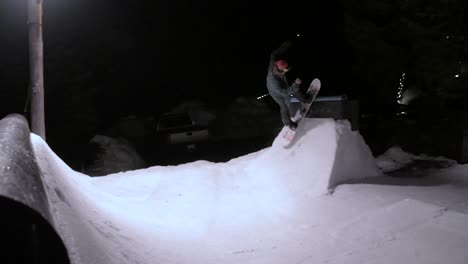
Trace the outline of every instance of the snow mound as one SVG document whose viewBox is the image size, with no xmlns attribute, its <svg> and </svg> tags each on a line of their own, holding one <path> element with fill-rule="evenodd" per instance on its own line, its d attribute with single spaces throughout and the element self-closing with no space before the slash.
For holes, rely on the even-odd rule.
<svg viewBox="0 0 468 264">
<path fill-rule="evenodd" d="M 298 128 L 294 139 L 290 146 L 285 148 L 281 146 L 281 138 L 278 136 L 273 143 L 272 160 L 276 159 L 282 163 L 287 165 L 288 174 L 296 174 L 305 179 L 313 176 L 314 181 L 314 193 L 319 194 L 323 194 L 329 189 L 341 183 L 371 176 L 378 176 L 380 173 L 371 151 L 358 131 L 352 131 L 349 122 L 344 120 L 336 121 L 332 119 L 322 118 L 304 120 Z"/>
<path fill-rule="evenodd" d="M 406 152 L 398 146 L 393 146 L 380 156 L 376 158 L 377 165 L 382 172 L 387 173 L 399 170 L 409 166 L 416 163 L 421 163 L 421 161 L 434 164 L 439 164 L 439 167 L 442 166 L 448 167 L 456 165 L 458 163 L 456 161 L 443 157 L 435 157 L 424 155 L 416 155 Z"/>
<path fill-rule="evenodd" d="M 411 163 L 415 160 L 415 156 L 404 151 L 398 146 L 395 146 L 390 148 L 376 159 L 378 167 L 384 172 L 388 172 L 400 169 Z"/>
<path fill-rule="evenodd" d="M 318 246 L 307 242 L 315 227 L 310 223 L 316 216 L 317 211 L 311 210 L 310 205 L 314 198 L 327 193 L 330 188 L 341 182 L 353 179 L 379 175 L 379 171 L 369 149 L 358 132 L 351 131 L 349 123 L 330 119 L 310 119 L 303 122 L 293 146 L 286 149 L 275 144 L 271 147 L 224 163 L 201 161 L 175 166 L 157 166 L 137 171 L 131 171 L 95 178 L 71 170 L 47 145 L 41 138 L 31 135 L 36 159 L 42 173 L 50 208 L 53 213 L 54 226 L 66 244 L 72 263 L 277 263 L 299 263 Z"/>
</svg>

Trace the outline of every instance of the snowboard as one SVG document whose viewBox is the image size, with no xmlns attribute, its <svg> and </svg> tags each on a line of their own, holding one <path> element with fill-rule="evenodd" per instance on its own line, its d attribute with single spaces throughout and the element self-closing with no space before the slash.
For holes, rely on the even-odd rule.
<svg viewBox="0 0 468 264">
<path fill-rule="evenodd" d="M 305 118 L 320 89 L 321 87 L 321 83 L 319 79 L 315 78 L 311 83 L 306 93 L 307 94 L 309 94 L 312 98 L 311 102 L 306 103 L 302 103 L 295 116 L 296 118 L 297 126 L 295 130 L 293 130 L 287 126 L 283 128 L 282 134 L 283 132 L 282 137 L 284 140 L 284 147 L 287 147 L 293 140 L 295 136 L 297 130 L 298 130 L 302 120 Z"/>
</svg>

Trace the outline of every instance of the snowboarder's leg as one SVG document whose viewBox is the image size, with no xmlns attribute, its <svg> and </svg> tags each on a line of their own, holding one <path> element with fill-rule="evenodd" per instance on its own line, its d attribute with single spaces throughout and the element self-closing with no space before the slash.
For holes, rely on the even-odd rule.
<svg viewBox="0 0 468 264">
<path fill-rule="evenodd" d="M 296 91 L 295 89 L 293 95 L 302 103 L 306 103 L 310 101 L 310 95 L 304 93 L 298 89 Z"/>
<path fill-rule="evenodd" d="M 292 119 L 296 117 L 295 116 L 293 117 L 292 118 L 291 113 L 294 113 L 292 108 L 291 105 L 291 99 L 289 96 L 286 98 L 284 98 L 284 103 L 286 107 L 287 111 L 287 115 L 288 123 L 287 125 L 285 123 L 285 126 L 288 126 L 293 130 L 295 130 L 297 126 L 296 120 L 294 120 Z"/>
<path fill-rule="evenodd" d="M 289 104 L 289 98 L 286 100 L 285 98 L 273 96 L 272 97 L 275 101 L 280 107 L 281 118 L 284 126 L 289 126 L 292 122 L 290 117 Z"/>
<path fill-rule="evenodd" d="M 285 126 L 289 126 L 292 122 L 290 117 L 290 113 L 289 108 L 287 104 L 283 102 L 283 103 L 280 104 L 280 109 L 282 121 Z"/>
<path fill-rule="evenodd" d="M 297 103 L 293 105 L 291 102 L 291 99 L 290 99 L 287 104 L 289 109 L 289 113 L 291 116 L 291 121 L 293 122 L 297 122 L 297 120 L 301 119 L 302 115 L 301 114 L 301 103 Z"/>
</svg>

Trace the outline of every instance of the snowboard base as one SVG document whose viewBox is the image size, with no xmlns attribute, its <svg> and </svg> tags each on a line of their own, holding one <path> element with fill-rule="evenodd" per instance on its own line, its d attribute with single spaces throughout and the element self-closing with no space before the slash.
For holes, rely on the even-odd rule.
<svg viewBox="0 0 468 264">
<path fill-rule="evenodd" d="M 301 122 L 306 116 L 319 91 L 321 87 L 321 83 L 319 79 L 315 78 L 311 83 L 308 88 L 307 93 L 308 94 L 312 97 L 311 101 L 307 103 L 301 103 L 300 109 L 298 110 L 300 115 L 296 122 L 297 122 L 297 126 L 295 130 L 293 130 L 287 126 L 283 128 L 280 135 L 283 140 L 284 141 L 282 145 L 285 147 L 289 146 L 294 139 L 295 137 L 296 131 L 299 129 Z"/>
</svg>

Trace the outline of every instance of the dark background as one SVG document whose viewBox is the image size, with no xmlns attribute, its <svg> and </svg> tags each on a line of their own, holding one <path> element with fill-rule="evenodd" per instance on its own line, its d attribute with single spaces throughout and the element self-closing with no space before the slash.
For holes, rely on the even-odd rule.
<svg viewBox="0 0 468 264">
<path fill-rule="evenodd" d="M 199 1 L 45 0 L 44 5 L 44 30 L 46 126 L 48 143 L 60 154 L 66 144 L 82 145 L 95 134 L 112 125 L 120 118 L 130 115 L 143 116 L 155 116 L 186 100 L 200 99 L 213 108 L 223 108 L 238 96 L 258 96 L 266 93 L 265 80 L 269 54 L 285 40 L 294 40 L 294 45 L 288 57 L 294 67 L 290 77 L 301 76 L 306 83 L 317 76 L 323 81 L 321 95 L 345 94 L 350 98 L 359 100 L 362 112 L 385 113 L 394 108 L 400 78 L 403 72 L 407 74 L 405 88 L 414 88 L 423 92 L 419 104 L 426 112 L 450 108 L 464 108 L 467 98 L 466 64 L 467 52 L 467 1 L 458 0 L 404 1 L 377 0 L 321 1 Z M 28 83 L 28 45 L 26 15 L 26 0 L 1 0 L 0 5 L 0 116 L 15 112 L 24 114 Z"/>
<path fill-rule="evenodd" d="M 77 104 L 85 104 L 89 111 L 99 113 L 107 118 L 132 113 L 154 113 L 175 105 L 178 101 L 197 98 L 219 106 L 241 95 L 257 95 L 266 93 L 265 78 L 269 53 L 287 39 L 296 40 L 291 56 L 296 70 L 305 80 L 320 76 L 329 84 L 329 90 L 342 88 L 340 75 L 344 53 L 343 11 L 338 3 L 328 2 L 312 9 L 306 7 L 298 1 L 291 1 L 287 3 L 239 1 L 228 3 L 216 1 L 129 1 L 53 0 L 44 2 L 44 39 L 46 96 L 48 109 L 68 107 L 73 98 L 83 97 Z M 6 0 L 2 6 L 2 17 L 7 23 L 2 23 L 2 37 L 8 40 L 1 45 L 5 60 L 2 69 L 2 83 L 25 90 L 27 86 L 28 75 L 27 30 L 25 12 L 25 1 Z M 12 102 L 12 110 L 22 111 L 25 98 Z"/>
</svg>

